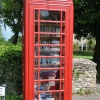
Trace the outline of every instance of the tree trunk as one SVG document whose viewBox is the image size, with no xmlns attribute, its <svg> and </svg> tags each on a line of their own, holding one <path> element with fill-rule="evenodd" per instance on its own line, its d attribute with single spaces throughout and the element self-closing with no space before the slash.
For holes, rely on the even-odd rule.
<svg viewBox="0 0 100 100">
<path fill-rule="evenodd" d="M 12 43 L 13 44 L 17 44 L 18 37 L 18 33 L 15 33 L 14 36 Z"/>
<path fill-rule="evenodd" d="M 94 53 L 93 58 L 93 60 L 96 64 L 97 62 L 96 70 L 97 68 L 97 81 L 100 81 L 100 34 L 96 33 L 99 35 L 96 35 L 96 44 Z"/>
</svg>

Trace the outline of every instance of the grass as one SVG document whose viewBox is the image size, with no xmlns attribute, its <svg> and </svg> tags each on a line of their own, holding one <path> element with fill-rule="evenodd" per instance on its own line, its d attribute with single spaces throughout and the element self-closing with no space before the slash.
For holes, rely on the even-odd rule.
<svg viewBox="0 0 100 100">
<path fill-rule="evenodd" d="M 91 60 L 93 57 L 91 56 L 78 56 L 74 55 L 74 58 L 83 58 Z"/>
</svg>

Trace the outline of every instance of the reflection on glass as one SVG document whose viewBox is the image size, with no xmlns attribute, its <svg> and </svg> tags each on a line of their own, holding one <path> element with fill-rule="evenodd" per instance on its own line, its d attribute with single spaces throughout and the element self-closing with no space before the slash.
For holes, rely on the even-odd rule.
<svg viewBox="0 0 100 100">
<path fill-rule="evenodd" d="M 38 10 L 35 10 L 35 20 L 38 20 Z"/>
<path fill-rule="evenodd" d="M 60 24 L 58 23 L 51 23 L 41 22 L 40 25 L 40 32 L 49 32 L 60 33 Z"/>
<path fill-rule="evenodd" d="M 60 21 L 61 17 L 60 19 L 60 11 L 55 11 L 45 10 L 41 10 L 40 13 L 40 20 L 47 20 Z"/>
</svg>

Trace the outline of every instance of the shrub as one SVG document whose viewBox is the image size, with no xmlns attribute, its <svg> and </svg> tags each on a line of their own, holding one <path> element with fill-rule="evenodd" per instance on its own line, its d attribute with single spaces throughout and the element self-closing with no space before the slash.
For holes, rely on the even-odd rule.
<svg viewBox="0 0 100 100">
<path fill-rule="evenodd" d="M 9 44 L 11 45 L 0 45 L 0 84 L 5 83 L 7 84 L 7 88 L 6 88 L 8 93 L 14 93 L 21 94 L 22 92 L 22 50 L 21 46 L 15 45 Z"/>
<path fill-rule="evenodd" d="M 95 52 L 91 51 L 74 51 L 74 55 L 79 56 L 93 56 L 93 53 Z"/>
</svg>

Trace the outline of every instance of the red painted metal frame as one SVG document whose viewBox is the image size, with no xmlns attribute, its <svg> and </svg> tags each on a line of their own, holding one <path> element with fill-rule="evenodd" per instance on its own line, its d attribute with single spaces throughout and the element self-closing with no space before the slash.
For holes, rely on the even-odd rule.
<svg viewBox="0 0 100 100">
<path fill-rule="evenodd" d="M 38 55 L 39 56 L 34 56 L 34 47 L 37 46 L 39 47 L 43 45 L 44 46 L 51 46 L 51 44 L 35 44 L 35 39 L 34 35 L 35 31 L 34 28 L 35 30 L 34 24 L 35 20 L 35 14 L 34 9 L 53 10 L 62 11 L 60 12 L 64 11 L 66 12 L 65 27 L 65 45 L 63 44 L 62 43 L 63 40 L 61 39 L 60 38 L 61 42 L 60 46 L 65 46 L 65 60 L 66 58 L 65 65 L 65 69 L 64 67 L 65 73 L 65 79 L 61 79 L 61 73 L 60 75 L 60 79 L 57 80 L 57 79 L 53 81 L 59 81 L 59 80 L 65 81 L 64 94 L 64 100 L 72 100 L 72 56 L 73 34 L 73 4 L 72 0 L 43 0 L 45 1 L 39 0 L 25 0 L 24 3 L 25 3 L 24 10 L 24 25 L 23 46 L 23 94 L 24 100 L 34 100 L 34 82 L 37 82 L 35 81 L 34 80 L 34 70 L 36 70 L 36 69 L 34 66 L 34 59 L 37 58 L 38 58 L 38 61 L 40 57 L 48 58 L 53 57 L 54 59 L 54 56 L 49 56 L 51 57 L 45 56 L 40 56 L 39 52 Z M 57 91 L 61 93 L 61 85 L 60 86 L 60 90 L 55 90 L 45 91 L 48 92 L 57 92 Z M 38 23 L 42 22 L 46 22 L 44 20 L 40 21 L 41 20 L 38 20 Z M 60 25 L 62 26 L 63 21 L 61 19 Z M 57 68 L 60 70 L 60 74 L 62 71 L 61 66 L 60 68 Z M 38 67 L 37 69 L 40 73 L 40 67 Z M 40 37 L 38 37 L 38 42 L 40 42 Z M 60 36 L 62 37 L 63 34 L 62 31 Z M 60 58 L 64 57 L 63 56 L 62 57 L 60 53 Z M 56 46 L 59 46 L 59 44 L 56 44 Z M 54 22 L 53 20 L 53 23 L 56 23 L 56 21 Z M 60 62 L 62 63 L 62 59 Z M 39 64 L 38 62 L 38 66 L 40 66 Z M 38 80 L 38 81 L 39 82 L 41 80 Z M 38 30 L 40 30 L 39 27 Z M 40 34 L 39 31 L 38 34 Z M 63 50 L 61 49 L 60 49 L 61 51 Z M 41 69 L 44 70 L 46 69 Z M 37 18 L 39 19 L 41 18 Z M 50 22 L 49 20 L 48 22 Z M 55 67 L 54 69 L 56 69 Z M 39 74 L 38 77 L 39 78 Z M 46 81 L 45 79 L 44 81 Z M 59 99 L 61 100 L 61 98 Z M 52 21 L 51 22 L 52 24 Z"/>
</svg>

